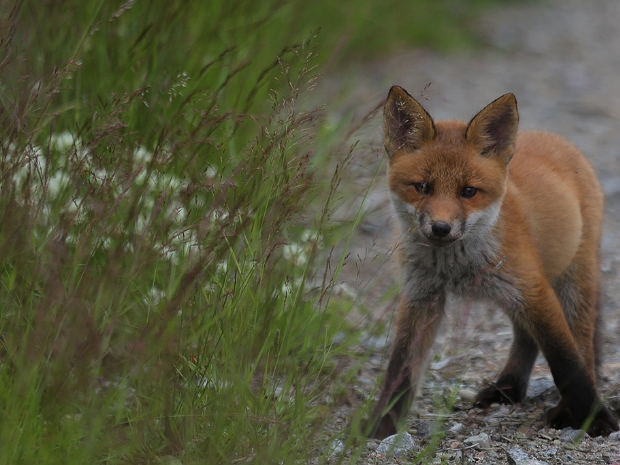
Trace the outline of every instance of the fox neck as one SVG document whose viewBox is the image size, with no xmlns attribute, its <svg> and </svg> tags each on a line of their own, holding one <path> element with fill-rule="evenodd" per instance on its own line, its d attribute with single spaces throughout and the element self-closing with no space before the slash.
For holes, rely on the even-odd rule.
<svg viewBox="0 0 620 465">
<path fill-rule="evenodd" d="M 503 196 L 484 210 L 471 214 L 467 220 L 464 234 L 460 239 L 441 247 L 430 244 L 418 228 L 417 212 L 410 206 L 393 197 L 393 203 L 401 226 L 402 236 L 400 240 L 403 251 L 402 285 L 404 290 L 412 301 L 422 302 L 436 298 L 436 294 L 451 293 L 458 295 L 471 294 L 472 289 L 482 273 L 496 267 L 501 260 L 499 256 L 499 240 L 497 236 L 497 226 L 501 219 L 501 209 Z"/>
</svg>

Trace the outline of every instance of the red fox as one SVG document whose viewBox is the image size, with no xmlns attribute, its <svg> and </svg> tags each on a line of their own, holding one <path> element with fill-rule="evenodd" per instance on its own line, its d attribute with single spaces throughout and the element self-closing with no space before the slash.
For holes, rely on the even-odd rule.
<svg viewBox="0 0 620 465">
<path fill-rule="evenodd" d="M 468 123 L 456 121 L 434 121 L 424 108 L 402 88 L 393 86 L 384 107 L 385 146 L 389 157 L 388 180 L 390 194 L 400 232 L 399 261 L 402 285 L 394 343 L 382 392 L 364 432 L 379 439 L 397 433 L 409 409 L 442 317 L 447 296 L 490 300 L 503 309 L 513 323 L 514 337 L 507 361 L 496 382 L 478 392 L 476 405 L 484 408 L 493 403 L 516 403 L 523 399 L 539 349 L 545 355 L 562 400 L 547 413 L 547 423 L 554 428 L 584 428 L 590 436 L 607 435 L 619 429 L 617 421 L 597 395 L 596 384 L 600 356 L 598 346 L 599 247 L 603 210 L 603 196 L 595 172 L 581 152 L 561 137 L 543 132 L 517 132 L 519 118 L 515 95 L 506 94 L 489 104 Z"/>
</svg>

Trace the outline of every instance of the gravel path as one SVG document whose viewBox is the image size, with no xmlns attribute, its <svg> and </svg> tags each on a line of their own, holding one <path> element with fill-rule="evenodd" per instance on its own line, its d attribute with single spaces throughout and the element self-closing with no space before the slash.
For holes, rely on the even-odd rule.
<svg viewBox="0 0 620 465">
<path fill-rule="evenodd" d="M 603 301 L 605 338 L 602 394 L 620 419 L 619 387 L 620 383 L 620 312 L 620 3 L 616 0 L 553 0 L 503 7 L 478 19 L 479 34 L 487 45 L 483 49 L 444 56 L 427 50 L 413 50 L 378 62 L 328 75 L 319 91 L 335 97 L 347 93 L 337 110 L 329 110 L 330 117 L 337 118 L 338 113 L 353 109 L 363 114 L 385 97 L 392 83 L 401 85 L 421 101 L 435 119 L 454 118 L 468 120 L 490 101 L 507 92 L 513 92 L 518 99 L 522 129 L 542 129 L 563 135 L 584 151 L 598 171 L 606 196 L 606 215 L 602 245 Z M 471 408 L 471 398 L 486 379 L 492 380 L 503 364 L 511 338 L 511 326 L 501 312 L 479 306 L 453 313 L 437 343 L 426 380 L 409 418 L 410 430 L 416 442 L 413 452 L 423 450 L 434 427 L 445 433 L 437 453 L 424 459 L 430 463 L 537 463 L 518 461 L 518 454 L 509 459 L 506 451 L 518 447 L 530 459 L 550 464 L 581 463 L 611 464 L 620 461 L 620 442 L 618 437 L 594 440 L 587 437 L 578 444 L 572 443 L 570 433 L 544 429 L 544 411 L 558 400 L 544 359 L 539 358 L 532 378 L 531 399 L 521 406 L 500 407 L 487 413 Z M 391 214 L 384 181 L 385 163 L 381 146 L 381 122 L 379 116 L 370 121 L 360 133 L 362 143 L 351 168 L 351 181 L 345 189 L 350 196 L 348 204 L 336 213 L 336 218 L 349 219 L 357 210 L 367 186 L 373 186 L 366 197 L 363 220 L 355 231 L 350 257 L 340 278 L 358 291 L 357 309 L 352 317 L 369 335 L 360 347 L 371 353 L 351 390 L 362 394 L 353 408 L 365 397 L 372 396 L 378 379 L 383 373 L 394 301 L 394 281 L 389 267 Z M 410 463 L 413 451 L 396 458 L 377 452 L 377 443 L 370 441 L 360 463 Z M 479 447 L 466 440 L 481 433 L 487 434 L 489 443 Z M 342 429 L 351 410 L 342 408 L 333 430 Z M 457 385 L 453 409 L 442 407 Z M 353 87 L 343 90 L 342 82 Z"/>
</svg>

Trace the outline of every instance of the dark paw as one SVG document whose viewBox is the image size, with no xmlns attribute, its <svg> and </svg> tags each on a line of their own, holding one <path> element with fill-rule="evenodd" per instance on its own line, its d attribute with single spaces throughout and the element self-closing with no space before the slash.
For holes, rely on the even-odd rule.
<svg viewBox="0 0 620 465">
<path fill-rule="evenodd" d="M 620 429 L 617 421 L 610 411 L 603 405 L 593 418 L 588 415 L 576 415 L 566 403 L 561 401 L 557 406 L 549 410 L 547 414 L 547 421 L 549 426 L 556 429 L 562 429 L 567 428 L 580 429 L 586 426 L 586 431 L 591 437 L 602 436 L 607 436 L 611 433 Z"/>
<path fill-rule="evenodd" d="M 397 427 L 390 415 L 386 415 L 378 419 L 370 419 L 362 423 L 362 431 L 365 437 L 382 440 L 397 433 Z"/>
<path fill-rule="evenodd" d="M 492 384 L 480 391 L 476 397 L 474 402 L 475 406 L 482 408 L 486 408 L 495 403 L 506 404 L 510 404 L 519 403 L 522 399 L 523 396 L 520 390 L 510 386 L 502 387 L 496 384 Z"/>
</svg>

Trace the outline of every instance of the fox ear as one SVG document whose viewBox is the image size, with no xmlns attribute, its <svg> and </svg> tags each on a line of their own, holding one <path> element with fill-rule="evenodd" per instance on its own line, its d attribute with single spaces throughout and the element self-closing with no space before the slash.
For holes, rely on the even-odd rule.
<svg viewBox="0 0 620 465">
<path fill-rule="evenodd" d="M 510 93 L 500 97 L 488 105 L 471 120 L 466 130 L 466 140 L 480 149 L 482 155 L 499 157 L 507 165 L 514 154 L 516 137 L 519 119 L 516 99 L 514 95 Z"/>
<path fill-rule="evenodd" d="M 394 85 L 390 90 L 384 108 L 384 118 L 385 146 L 390 158 L 400 149 L 412 151 L 419 149 L 423 142 L 431 140 L 435 137 L 435 127 L 432 118 L 421 105 L 402 88 Z"/>
</svg>

